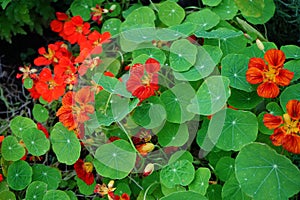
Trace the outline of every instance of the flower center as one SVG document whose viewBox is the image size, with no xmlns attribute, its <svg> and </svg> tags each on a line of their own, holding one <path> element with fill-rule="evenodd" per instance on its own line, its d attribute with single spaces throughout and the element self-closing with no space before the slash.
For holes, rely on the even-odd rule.
<svg viewBox="0 0 300 200">
<path fill-rule="evenodd" d="M 287 113 L 283 115 L 284 120 L 285 124 L 284 125 L 284 129 L 286 130 L 287 134 L 298 134 L 300 130 L 299 129 L 299 120 L 292 120 L 288 114 Z"/>
<path fill-rule="evenodd" d="M 88 173 L 91 173 L 93 170 L 93 164 L 90 162 L 85 162 L 83 165 L 84 170 Z"/>
<path fill-rule="evenodd" d="M 270 81 L 275 82 L 275 78 L 277 74 L 278 76 L 278 71 L 275 69 L 269 66 L 269 70 L 265 72 L 264 71 L 265 79 L 264 81 L 267 82 L 265 81 Z"/>
<path fill-rule="evenodd" d="M 144 75 L 141 80 L 141 83 L 146 86 L 150 86 L 151 77 L 148 75 Z"/>
<path fill-rule="evenodd" d="M 55 86 L 56 87 L 57 86 L 56 82 L 54 80 L 50 80 L 48 83 L 48 88 L 49 90 L 53 90 Z"/>
</svg>

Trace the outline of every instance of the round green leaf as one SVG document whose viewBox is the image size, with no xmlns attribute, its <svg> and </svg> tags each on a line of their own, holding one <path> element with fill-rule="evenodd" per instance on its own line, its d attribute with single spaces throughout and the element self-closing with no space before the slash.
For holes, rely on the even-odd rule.
<svg viewBox="0 0 300 200">
<path fill-rule="evenodd" d="M 230 82 L 228 78 L 223 76 L 210 76 L 204 81 L 198 90 L 195 97 L 191 99 L 191 104 L 187 106 L 187 110 L 194 113 L 198 114 L 207 115 L 211 115 L 221 110 L 226 104 L 227 99 L 229 98 L 230 94 L 229 84 Z"/>
<path fill-rule="evenodd" d="M 157 6 L 158 10 L 158 16 L 159 18 L 165 25 L 170 26 L 177 25 L 181 23 L 185 16 L 185 12 L 183 8 L 178 5 L 177 3 L 169 1 L 164 1 L 166 2 L 161 3 Z"/>
<path fill-rule="evenodd" d="M 32 179 L 32 169 L 28 163 L 22 160 L 20 160 L 15 162 L 8 167 L 7 180 L 9 187 L 15 190 L 22 190 L 26 188 L 30 183 Z"/>
<path fill-rule="evenodd" d="M 284 111 L 285 113 L 286 111 L 286 105 L 288 102 L 288 101 L 293 99 L 298 100 L 300 101 L 300 83 L 297 84 L 293 85 L 292 85 L 288 87 L 281 93 L 280 98 L 280 104 L 282 108 Z"/>
<path fill-rule="evenodd" d="M 58 161 L 65 164 L 70 165 L 74 164 L 78 159 L 80 155 L 81 147 L 80 143 L 74 132 L 75 131 L 70 131 L 60 123 L 56 123 L 54 127 L 52 131 L 51 130 L 50 139 L 52 144 L 52 148 L 57 157 Z"/>
<path fill-rule="evenodd" d="M 43 182 L 47 184 L 47 189 L 50 190 L 54 190 L 58 188 L 59 184 L 61 181 L 61 173 L 58 169 L 40 164 L 36 164 L 32 166 L 33 173 L 32 180 L 35 181 L 39 181 Z"/>
<path fill-rule="evenodd" d="M 73 16 L 77 16 L 78 15 L 82 17 L 83 21 L 88 21 L 90 19 L 91 15 L 91 8 L 96 6 L 93 4 L 93 0 L 88 0 L 84 1 L 78 0 L 74 0 L 71 5 L 70 8 L 71 11 Z"/>
<path fill-rule="evenodd" d="M 254 0 L 256 1 L 250 0 L 234 0 L 235 2 L 235 3 L 241 12 L 242 12 L 243 16 L 247 16 L 258 17 L 262 16 L 264 8 L 264 7 L 268 7 L 268 4 L 262 0 Z"/>
<path fill-rule="evenodd" d="M 220 19 L 220 17 L 209 9 L 205 8 L 207 9 L 202 9 L 202 10 L 197 12 L 193 12 L 187 16 L 185 22 L 189 22 L 195 24 L 197 28 L 196 29 L 197 31 L 204 30 L 208 30 L 214 27 L 219 23 Z"/>
<path fill-rule="evenodd" d="M 178 40 L 171 44 L 170 51 L 169 59 L 171 68 L 175 70 L 176 71 L 184 71 L 188 70 L 191 66 L 195 64 L 196 60 L 197 52 L 197 47 L 189 42 L 189 41 L 185 39 L 182 39 Z"/>
<path fill-rule="evenodd" d="M 22 134 L 27 128 L 36 127 L 36 125 L 33 120 L 30 119 L 26 117 L 18 116 L 14 118 L 13 118 L 10 123 L 10 127 L 12 131 L 16 136 L 21 137 L 22 137 Z"/>
<path fill-rule="evenodd" d="M 42 200 L 45 193 L 46 193 L 47 189 L 47 184 L 43 182 L 39 181 L 34 181 L 28 186 L 26 190 L 26 194 L 25 199 L 28 200 L 34 200 L 32 199 L 38 200 Z"/>
<path fill-rule="evenodd" d="M 131 190 L 128 183 L 126 182 L 127 183 L 121 182 L 119 182 L 116 186 L 117 189 L 116 189 L 114 193 L 120 196 L 124 193 L 128 194 L 130 197 L 131 193 Z"/>
<path fill-rule="evenodd" d="M 224 181 L 224 182 L 228 180 L 233 173 L 234 175 L 234 170 L 235 160 L 233 158 L 225 156 L 220 159 L 217 164 L 215 170 L 216 175 L 220 178 L 220 180 Z"/>
<path fill-rule="evenodd" d="M 195 92 L 191 85 L 187 83 L 179 83 L 172 88 L 168 90 L 167 90 L 160 95 L 160 98 L 164 105 L 167 115 L 167 119 L 169 122 L 178 123 L 183 123 L 190 120 L 194 117 L 194 113 L 187 110 L 187 107 L 190 103 L 190 99 L 191 99 L 195 96 Z"/>
<path fill-rule="evenodd" d="M 231 152 L 227 151 L 219 151 L 215 152 L 213 151 L 209 153 L 207 157 L 209 161 L 209 162 L 215 169 L 216 165 L 221 158 L 226 156 L 229 157 L 231 156 Z"/>
<path fill-rule="evenodd" d="M 249 59 L 247 56 L 240 54 L 230 54 L 228 55 L 222 59 L 221 66 L 222 64 L 222 69 L 221 74 L 224 76 L 228 77 L 230 80 L 230 86 L 234 88 L 242 90 L 248 92 L 250 92 L 254 90 L 251 84 L 248 83 L 246 79 L 246 72 L 248 69 L 248 65 Z"/>
<path fill-rule="evenodd" d="M 50 190 L 46 192 L 43 198 L 43 200 L 70 200 L 69 196 L 66 193 L 66 192 L 59 190 Z"/>
<path fill-rule="evenodd" d="M 79 192 L 82 194 L 87 195 L 91 195 L 95 192 L 94 191 L 96 185 L 96 183 L 94 180 L 94 183 L 90 185 L 88 185 L 81 179 L 76 176 L 75 179 L 77 183 L 78 189 L 79 187 Z"/>
<path fill-rule="evenodd" d="M 198 193 L 196 193 L 192 191 L 178 191 L 180 192 L 176 192 L 172 193 L 169 195 L 161 198 L 160 200 L 180 200 L 188 198 L 190 200 L 207 200 L 207 198 Z"/>
<path fill-rule="evenodd" d="M 251 198 L 244 193 L 241 189 L 241 185 L 240 184 L 237 180 L 235 176 L 235 174 L 232 174 L 228 180 L 227 180 L 223 186 L 222 193 L 222 199 L 225 200 L 242 200 L 240 199 L 247 200 L 251 200 Z"/>
<path fill-rule="evenodd" d="M 73 191 L 69 190 L 64 192 L 69 196 L 70 200 L 78 200 L 77 196 L 76 195 Z"/>
<path fill-rule="evenodd" d="M 166 122 L 163 128 L 157 133 L 158 139 L 159 144 L 163 146 L 163 147 L 172 146 L 181 146 L 185 144 L 188 141 L 189 137 L 188 126 L 185 124 L 177 124 Z"/>
<path fill-rule="evenodd" d="M 170 188 L 174 187 L 178 185 L 186 186 L 190 184 L 194 178 L 195 172 L 194 165 L 193 167 L 192 163 L 186 160 L 179 160 L 168 165 L 163 168 L 162 169 L 160 173 L 160 179 L 161 183 Z"/>
<path fill-rule="evenodd" d="M 221 3 L 222 0 L 202 0 L 203 4 L 209 6 L 216 6 Z"/>
<path fill-rule="evenodd" d="M 157 48 L 141 48 L 143 49 L 138 49 L 132 52 L 134 53 L 132 55 L 133 59 L 134 59 L 143 54 L 147 55 L 149 57 L 147 58 L 152 58 L 156 59 L 159 63 L 163 64 L 165 62 L 166 58 L 166 56 L 164 52 Z"/>
<path fill-rule="evenodd" d="M 48 139 L 46 137 L 44 133 L 36 128 L 29 128 L 25 130 L 22 135 L 23 140 L 29 153 L 35 156 L 40 156 L 45 154 L 50 148 L 50 143 Z"/>
<path fill-rule="evenodd" d="M 95 157 L 96 162 L 93 163 L 95 163 L 95 167 L 98 173 L 104 177 L 108 177 L 112 179 L 120 179 L 126 177 L 134 167 L 136 159 L 136 153 L 135 151 L 127 141 L 123 140 L 116 140 L 114 142 L 102 145 L 96 150 Z"/>
<path fill-rule="evenodd" d="M 264 51 L 260 50 L 257 45 L 256 43 L 252 45 L 243 49 L 242 52 L 244 54 L 247 56 L 253 58 L 251 57 L 263 58 L 264 56 Z M 275 44 L 271 42 L 262 42 L 265 48 L 263 49 L 266 51 L 270 49 L 277 49 L 277 48 L 276 44 Z"/>
<path fill-rule="evenodd" d="M 211 173 L 209 169 L 208 168 L 200 167 L 202 168 L 198 168 L 195 173 L 195 177 L 192 183 L 190 184 L 189 185 L 189 190 L 196 192 L 202 195 L 205 195 L 208 187 L 209 185 L 209 180 L 211 176 Z"/>
<path fill-rule="evenodd" d="M 292 82 L 298 80 L 300 77 L 300 67 L 299 69 L 300 64 L 300 60 L 293 60 L 286 62 L 284 66 L 284 68 L 291 71 L 292 72 L 294 72 L 294 76 L 292 80 Z"/>
<path fill-rule="evenodd" d="M 191 162 L 193 162 L 193 158 L 192 154 L 188 151 L 182 150 L 180 150 L 178 151 L 173 154 L 172 155 L 169 160 L 168 163 L 170 163 L 180 160 L 187 160 Z"/>
<path fill-rule="evenodd" d="M 133 24 L 131 25 L 138 24 L 149 24 L 154 23 L 154 21 L 156 18 L 154 11 L 150 8 L 145 6 L 144 7 L 140 7 L 135 9 L 127 16 L 125 21 L 128 23 Z"/>
<path fill-rule="evenodd" d="M 4 180 L 0 182 L 0 192 L 4 191 L 8 191 L 9 189 L 9 187 L 6 181 Z"/>
<path fill-rule="evenodd" d="M 25 155 L 25 151 L 24 147 L 21 146 L 18 142 L 16 138 L 17 137 L 11 136 L 6 136 L 2 142 L 1 149 L 2 155 L 5 160 L 10 161 L 16 161 L 20 159 Z"/>
<path fill-rule="evenodd" d="M 283 45 L 285 46 L 281 46 L 280 50 L 282 50 L 284 52 L 287 59 L 300 59 L 300 47 L 295 45 Z"/>
<path fill-rule="evenodd" d="M 0 200 L 16 200 L 15 194 L 13 192 L 9 191 L 3 191 L 1 192 L 0 193 Z"/>
<path fill-rule="evenodd" d="M 256 140 L 258 129 L 258 123 L 255 115 L 252 113 L 248 111 L 236 110 L 231 109 L 227 109 L 226 111 L 226 115 L 225 120 L 221 134 L 216 145 L 219 148 L 226 151 L 232 150 L 237 151 L 239 151 L 243 146 L 252 142 Z M 210 137 L 210 138 L 214 137 L 213 133 Z M 218 115 L 219 113 L 215 114 Z"/>
<path fill-rule="evenodd" d="M 258 11 L 262 13 L 261 14 L 260 16 L 246 16 L 245 13 L 242 12 L 242 14 L 248 22 L 249 22 L 256 25 L 257 24 L 264 24 L 271 19 L 274 15 L 276 8 L 275 4 L 273 0 L 257 0 L 252 2 L 258 2 L 264 1 L 264 3 L 262 2 L 262 5 L 265 4 L 262 11 Z M 239 0 L 239 1 L 243 1 L 244 2 L 243 0 Z"/>
<path fill-rule="evenodd" d="M 300 191 L 300 172 L 298 168 L 286 157 L 277 153 L 267 145 L 260 143 L 253 143 L 243 147 L 239 153 L 236 159 L 236 177 L 238 181 L 241 185 L 242 190 L 251 197 L 256 200 L 275 199 L 287 199 Z"/>
<path fill-rule="evenodd" d="M 31 89 L 33 86 L 33 80 L 30 78 L 26 78 L 23 83 L 24 87 L 27 89 Z"/>
<path fill-rule="evenodd" d="M 267 104 L 266 109 L 268 110 L 270 114 L 276 115 L 280 115 L 280 116 L 284 114 L 284 113 L 281 107 L 275 102 L 271 102 Z"/>
<path fill-rule="evenodd" d="M 173 188 L 169 188 L 165 186 L 162 184 L 161 186 L 161 190 L 164 196 L 167 196 L 173 193 L 175 193 L 181 191 L 186 191 L 186 190 L 183 186 L 177 185 Z"/>
<path fill-rule="evenodd" d="M 218 184 L 211 184 L 210 186 L 209 184 L 209 188 L 208 186 L 206 197 L 210 200 L 218 200 L 222 199 L 221 194 L 222 190 L 222 186 Z"/>
<path fill-rule="evenodd" d="M 196 61 L 193 67 L 186 71 L 180 72 L 173 72 L 175 78 L 179 80 L 196 81 L 206 77 L 212 73 L 215 68 L 215 67 L 219 62 L 222 56 L 222 52 L 220 48 L 215 46 L 205 45 L 203 46 L 198 46 L 197 49 L 197 54 Z"/>
<path fill-rule="evenodd" d="M 258 96 L 256 91 L 252 92 L 247 92 L 240 90 L 239 90 L 232 88 L 231 91 L 231 95 L 228 100 L 229 105 L 233 106 L 234 108 L 241 109 L 252 109 L 254 108 L 263 101 L 263 98 L 262 98 Z"/>
<path fill-rule="evenodd" d="M 113 37 L 119 34 L 120 30 L 121 23 L 122 23 L 120 19 L 116 18 L 111 18 L 107 20 L 106 19 L 102 26 L 101 32 L 103 33 L 106 32 L 110 32 L 111 36 Z"/>
<path fill-rule="evenodd" d="M 39 104 L 35 104 L 32 113 L 33 111 L 33 115 L 36 120 L 36 121 L 40 122 L 44 122 L 47 121 L 48 117 L 49 119 L 49 114 L 48 110 L 41 105 Z"/>
<path fill-rule="evenodd" d="M 238 11 L 238 9 L 235 3 L 234 4 L 234 0 L 223 0 L 217 7 L 213 8 L 212 7 L 212 11 L 216 13 L 221 19 L 225 20 L 229 20 L 234 18 Z"/>
</svg>

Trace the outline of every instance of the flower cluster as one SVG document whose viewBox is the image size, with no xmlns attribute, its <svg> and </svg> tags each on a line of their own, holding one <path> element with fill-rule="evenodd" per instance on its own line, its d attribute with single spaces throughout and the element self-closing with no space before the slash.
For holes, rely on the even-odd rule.
<svg viewBox="0 0 300 200">
<path fill-rule="evenodd" d="M 128 194 L 124 193 L 120 196 L 113 193 L 117 189 L 113 187 L 114 183 L 114 181 L 112 180 L 106 185 L 105 183 L 101 184 L 97 184 L 95 187 L 94 192 L 95 193 L 99 194 L 101 197 L 104 197 L 106 194 L 108 198 L 110 200 L 130 200 L 130 196 Z"/>
</svg>

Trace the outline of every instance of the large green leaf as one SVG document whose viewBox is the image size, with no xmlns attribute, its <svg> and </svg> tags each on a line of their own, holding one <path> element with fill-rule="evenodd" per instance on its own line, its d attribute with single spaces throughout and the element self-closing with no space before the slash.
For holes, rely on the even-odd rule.
<svg viewBox="0 0 300 200">
<path fill-rule="evenodd" d="M 10 121 L 10 127 L 12 131 L 16 136 L 21 137 L 22 137 L 22 133 L 28 128 L 36 127 L 36 125 L 33 120 L 30 119 L 26 117 L 18 116 L 14 118 Z"/>
<path fill-rule="evenodd" d="M 189 136 L 188 127 L 186 124 L 177 124 L 166 122 L 163 128 L 157 133 L 158 139 L 159 144 L 165 147 L 170 146 L 181 146 L 185 144 L 188 140 Z"/>
<path fill-rule="evenodd" d="M 231 95 L 228 100 L 229 105 L 233 106 L 234 108 L 241 109 L 245 109 L 249 110 L 254 108 L 263 101 L 263 98 L 262 98 L 258 96 L 256 91 L 252 92 L 247 92 L 240 90 L 239 90 L 232 88 L 231 91 Z"/>
<path fill-rule="evenodd" d="M 212 11 L 216 13 L 222 20 L 229 20 L 234 18 L 238 11 L 238 9 L 234 2 L 234 0 L 224 0 L 216 7 L 212 8 Z"/>
<path fill-rule="evenodd" d="M 28 163 L 22 160 L 20 160 L 15 162 L 8 167 L 7 178 L 7 182 L 10 188 L 14 189 L 15 190 L 22 190 L 26 188 L 30 183 L 32 179 L 32 169 Z"/>
<path fill-rule="evenodd" d="M 188 37 L 190 35 L 195 31 L 196 27 L 196 25 L 192 23 L 188 22 L 184 22 L 184 23 L 177 25 L 171 26 L 167 28 L 163 28 L 157 29 L 156 33 L 156 37 L 158 40 L 167 41 L 171 41 L 176 40 L 181 37 L 184 38 Z"/>
<path fill-rule="evenodd" d="M 192 163 L 186 160 L 179 160 L 168 165 L 163 168 L 162 169 L 160 173 L 160 179 L 161 183 L 167 187 L 171 188 L 177 186 L 175 185 L 179 185 L 186 186 L 190 184 L 194 178 L 195 172 L 194 165 L 193 167 Z"/>
<path fill-rule="evenodd" d="M 26 194 L 25 199 L 28 200 L 34 200 L 32 199 L 38 200 L 42 200 L 45 193 L 46 193 L 47 189 L 47 184 L 43 182 L 39 181 L 34 181 L 27 187 L 26 192 Z"/>
<path fill-rule="evenodd" d="M 243 146 L 252 142 L 256 140 L 258 129 L 258 123 L 255 115 L 248 111 L 236 110 L 230 109 L 226 109 L 226 115 L 225 120 L 221 134 L 218 139 L 216 146 L 221 149 L 227 151 L 232 150 L 239 151 Z M 214 138 L 216 137 L 214 132 L 211 132 L 212 135 L 209 135 L 210 138 Z M 217 113 L 217 114 L 223 115 L 223 113 Z"/>
<path fill-rule="evenodd" d="M 101 175 L 105 177 L 108 177 L 112 179 L 120 179 L 126 177 L 130 172 L 133 168 L 136 160 L 136 152 L 128 142 L 124 140 L 116 140 L 114 142 L 102 145 L 103 146 L 98 147 L 95 153 L 95 160 L 97 161 L 94 161 L 97 172 Z"/>
<path fill-rule="evenodd" d="M 261 3 L 261 1 L 263 1 L 265 5 L 262 11 L 259 10 L 260 13 L 261 11 L 261 15 L 259 16 L 250 16 L 245 14 L 245 12 L 242 12 L 242 14 L 248 22 L 252 23 L 253 24 L 264 24 L 271 19 L 274 15 L 276 8 L 274 1 L 275 0 L 255 0 L 257 1 L 248 0 L 252 2 L 257 2 Z M 244 2 L 244 0 L 237 0 L 240 1 Z"/>
<path fill-rule="evenodd" d="M 43 200 L 70 200 L 69 196 L 66 193 L 66 192 L 59 190 L 50 190 L 46 192 L 43 198 Z"/>
<path fill-rule="evenodd" d="M 262 42 L 264 46 L 264 50 L 264 51 L 263 51 L 259 49 L 256 43 L 251 45 L 252 46 L 247 47 L 242 50 L 242 53 L 249 57 L 249 58 L 253 57 L 262 58 L 264 57 L 265 50 L 266 51 L 270 49 L 277 49 L 277 48 L 276 44 L 275 44 L 271 42 Z"/>
<path fill-rule="evenodd" d="M 77 16 L 78 15 L 82 17 L 84 21 L 88 21 L 90 18 L 91 8 L 96 6 L 93 4 L 93 0 L 88 0 L 84 1 L 78 0 L 74 0 L 71 5 L 70 8 L 71 11 L 73 16 Z"/>
<path fill-rule="evenodd" d="M 32 168 L 33 172 L 32 179 L 34 181 L 39 181 L 43 182 L 47 184 L 47 188 L 48 190 L 52 190 L 57 189 L 62 178 L 60 170 L 59 169 L 48 166 L 47 166 L 40 164 L 34 164 Z"/>
<path fill-rule="evenodd" d="M 185 16 L 185 12 L 183 8 L 178 5 L 177 3 L 169 1 L 166 1 L 161 3 L 157 6 L 158 10 L 158 16 L 159 18 L 165 25 L 170 26 L 177 25 L 181 23 Z"/>
<path fill-rule="evenodd" d="M 24 147 L 23 147 L 19 144 L 17 138 L 13 136 L 6 136 L 2 142 L 1 149 L 2 155 L 5 160 L 10 161 L 16 161 L 20 159 L 25 155 L 25 151 Z"/>
<path fill-rule="evenodd" d="M 197 31 L 202 30 L 208 30 L 214 27 L 219 23 L 220 19 L 220 17 L 209 9 L 202 9 L 201 11 L 195 12 L 190 13 L 192 14 L 187 15 L 185 22 L 189 22 L 195 24 L 197 28 L 196 29 Z"/>
<path fill-rule="evenodd" d="M 191 43 L 186 39 L 181 39 L 179 40 L 178 40 L 173 43 L 172 44 L 170 48 L 170 54 L 169 56 L 170 66 L 173 70 L 178 71 L 184 71 L 188 70 L 191 66 L 195 64 L 196 60 L 197 52 L 197 47 Z"/>
<path fill-rule="evenodd" d="M 253 143 L 243 147 L 239 153 L 236 159 L 236 177 L 240 184 L 243 192 L 244 192 L 255 200 L 276 199 L 287 199 L 300 191 L 300 171 L 296 166 L 292 164 L 291 160 L 286 157 L 275 152 L 275 151 L 265 144 L 259 143 Z"/>
<path fill-rule="evenodd" d="M 180 200 L 189 198 L 187 199 L 191 200 L 207 200 L 207 198 L 198 193 L 196 193 L 192 191 L 178 191 L 180 192 L 175 192 L 168 195 L 160 199 L 161 200 Z"/>
<path fill-rule="evenodd" d="M 235 2 L 235 3 L 244 16 L 259 17 L 263 14 L 263 9 L 269 5 L 265 3 L 264 0 L 254 0 L 256 1 L 250 0 L 234 0 Z"/>
<path fill-rule="evenodd" d="M 122 23 L 120 19 L 116 18 L 111 18 L 107 20 L 106 19 L 102 26 L 101 32 L 103 33 L 104 32 L 110 32 L 110 33 L 112 36 L 113 37 L 119 34 L 120 30 L 121 23 Z"/>
<path fill-rule="evenodd" d="M 288 87 L 281 93 L 280 98 L 280 104 L 282 108 L 284 111 L 285 113 L 286 111 L 286 104 L 287 104 L 289 100 L 295 99 L 299 101 L 300 101 L 300 83 L 297 84 L 293 85 L 292 85 Z"/>
<path fill-rule="evenodd" d="M 230 95 L 229 83 L 229 79 L 227 77 L 221 76 L 210 76 L 204 81 L 198 90 L 196 94 L 196 97 L 191 100 L 191 103 L 187 108 L 188 111 L 198 114 L 207 115 L 211 115 L 217 112 L 223 108 L 226 104 L 226 102 Z"/>
<path fill-rule="evenodd" d="M 237 180 L 235 176 L 235 174 L 232 174 L 230 178 L 227 180 L 223 186 L 222 193 L 222 199 L 225 200 L 251 200 L 251 198 L 244 193 L 241 189 L 241 185 Z"/>
<path fill-rule="evenodd" d="M 59 122 L 60 123 L 56 123 L 52 131 L 51 130 L 50 139 L 52 144 L 52 148 L 57 157 L 58 161 L 65 164 L 70 165 L 74 164 L 78 159 L 80 155 L 81 147 L 80 143 L 74 132 L 75 131 L 70 131 Z"/>
<path fill-rule="evenodd" d="M 300 47 L 295 45 L 283 45 L 285 46 L 281 46 L 280 50 L 282 50 L 284 52 L 287 59 L 300 59 Z"/>
<path fill-rule="evenodd" d="M 211 176 L 211 173 L 209 169 L 207 168 L 201 167 L 197 169 L 195 173 L 195 177 L 193 181 L 189 185 L 189 190 L 199 193 L 202 195 L 205 195 L 206 193 L 206 191 L 209 185 L 209 180 Z"/>
<path fill-rule="evenodd" d="M 29 128 L 25 130 L 22 135 L 23 140 L 29 153 L 35 156 L 40 156 L 45 154 L 50 148 L 50 143 L 48 139 L 46 137 L 44 133 L 36 128 Z"/>
</svg>

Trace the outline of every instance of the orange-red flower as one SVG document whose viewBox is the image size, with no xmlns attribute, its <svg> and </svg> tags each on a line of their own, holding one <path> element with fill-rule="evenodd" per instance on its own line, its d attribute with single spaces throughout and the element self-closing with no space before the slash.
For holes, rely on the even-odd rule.
<svg viewBox="0 0 300 200">
<path fill-rule="evenodd" d="M 91 13 L 92 20 L 96 22 L 99 26 L 101 24 L 103 16 L 102 15 L 103 13 L 107 13 L 109 11 L 106 9 L 101 8 L 98 4 L 95 7 L 91 8 L 92 12 Z"/>
<path fill-rule="evenodd" d="M 92 172 L 93 170 L 93 164 L 90 162 L 85 162 L 81 159 L 78 159 L 74 165 L 74 168 L 78 177 L 79 178 L 83 180 L 87 185 L 90 185 L 94 183 L 94 176 Z"/>
<path fill-rule="evenodd" d="M 60 12 L 56 12 L 56 17 L 57 19 L 51 21 L 50 26 L 52 31 L 59 33 L 62 33 L 63 31 L 64 22 L 69 20 L 69 16 L 67 14 Z"/>
<path fill-rule="evenodd" d="M 54 70 L 54 74 L 63 78 L 64 79 L 64 83 L 69 86 L 70 91 L 77 82 L 77 73 L 76 75 L 77 70 L 74 65 L 74 64 L 69 58 L 65 57 L 64 57 L 60 59 L 57 65 L 55 65 Z"/>
<path fill-rule="evenodd" d="M 142 129 L 136 135 L 131 137 L 132 140 L 134 145 L 137 150 L 142 156 L 146 156 L 149 152 L 153 151 L 153 150 L 155 147 L 153 143 L 151 143 L 151 138 L 152 138 L 150 130 Z"/>
<path fill-rule="evenodd" d="M 102 198 L 103 197 L 105 196 L 103 195 L 107 195 L 111 192 L 114 192 L 116 188 L 113 187 L 114 183 L 114 182 L 112 179 L 108 184 L 107 186 L 105 183 L 104 183 L 100 185 L 101 184 L 98 184 L 95 186 L 94 193 L 100 194 Z"/>
<path fill-rule="evenodd" d="M 109 192 L 108 195 L 108 199 L 111 200 L 130 200 L 130 196 L 128 194 L 124 193 L 120 196 L 119 195 L 115 195 L 113 192 Z"/>
<path fill-rule="evenodd" d="M 294 73 L 286 69 L 283 69 L 285 60 L 285 55 L 281 50 L 271 49 L 266 52 L 264 56 L 264 60 L 261 58 L 251 58 L 248 65 L 248 69 L 246 73 L 246 77 L 247 81 L 251 84 L 260 84 L 257 88 L 257 92 L 259 96 L 266 98 L 274 98 L 278 96 L 280 92 L 279 86 L 285 86 L 289 85 L 294 75 Z M 267 63 L 266 65 L 265 60 Z"/>
<path fill-rule="evenodd" d="M 53 77 L 50 69 L 48 68 L 44 68 L 41 72 L 39 76 L 39 79 L 35 86 L 36 91 L 40 94 L 45 101 L 50 102 L 54 100 L 58 100 L 65 92 L 65 86 L 64 81 L 62 78 L 62 77 L 55 76 Z"/>
<path fill-rule="evenodd" d="M 88 22 L 84 22 L 81 16 L 75 16 L 71 18 L 71 20 L 65 22 L 63 28 L 64 38 L 72 44 L 78 43 L 79 44 L 85 41 L 86 41 L 86 36 L 89 34 L 90 30 L 90 25 Z"/>
<path fill-rule="evenodd" d="M 281 145 L 288 151 L 296 154 L 300 154 L 300 102 L 297 100 L 291 100 L 286 104 L 287 112 L 282 116 L 275 116 L 271 114 L 265 114 L 263 119 L 264 123 L 265 126 L 270 129 L 274 129 L 274 133 L 270 136 L 270 138 L 275 146 L 281 146 Z"/>
<path fill-rule="evenodd" d="M 150 58 L 146 61 L 145 65 L 140 64 L 136 64 L 131 67 L 130 70 L 130 76 L 126 84 L 127 90 L 132 93 L 133 96 L 137 97 L 141 101 L 142 101 L 150 97 L 150 96 L 154 96 L 156 91 L 159 89 L 158 80 L 158 73 L 157 73 L 160 69 L 160 63 L 154 59 Z"/>
<path fill-rule="evenodd" d="M 85 87 L 78 90 L 80 91 L 74 92 L 70 91 L 66 93 L 62 99 L 62 107 L 57 111 L 56 116 L 60 117 L 59 118 L 59 121 L 62 122 L 65 127 L 68 127 L 69 130 L 73 130 L 79 127 L 79 124 L 81 124 L 90 119 L 89 115 L 87 114 L 91 114 L 94 112 L 94 108 L 91 104 L 94 100 L 94 94 L 90 89 L 89 87 Z"/>
</svg>

